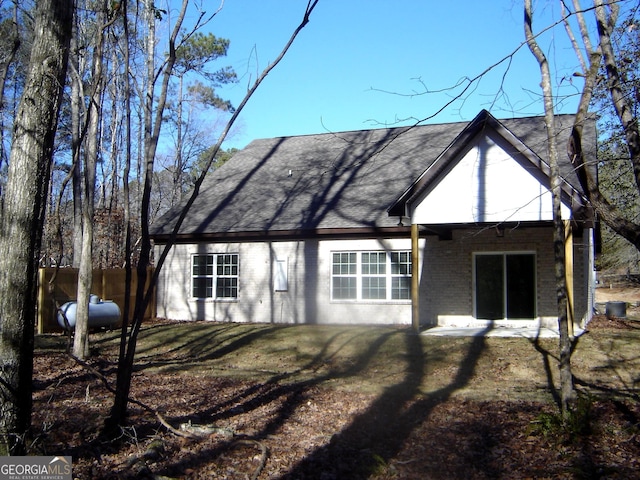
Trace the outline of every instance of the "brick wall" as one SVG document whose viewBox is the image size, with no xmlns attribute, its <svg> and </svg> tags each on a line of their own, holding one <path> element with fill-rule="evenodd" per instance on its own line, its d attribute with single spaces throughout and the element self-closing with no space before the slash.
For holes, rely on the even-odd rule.
<svg viewBox="0 0 640 480">
<path fill-rule="evenodd" d="M 500 231 L 488 229 L 482 231 L 470 230 L 454 230 L 452 240 L 441 240 L 435 236 L 428 236 L 425 249 L 420 302 L 421 324 L 436 325 L 439 316 L 468 317 L 473 316 L 473 256 L 474 252 L 530 252 L 536 255 L 536 279 L 537 311 L 538 317 L 547 317 L 551 320 L 557 317 L 554 269 L 554 259 L 551 228 L 534 227 Z M 586 314 L 588 293 L 586 287 L 590 270 L 588 264 L 588 230 L 583 236 L 575 239 L 574 252 L 574 271 L 576 316 L 578 320 Z"/>
</svg>

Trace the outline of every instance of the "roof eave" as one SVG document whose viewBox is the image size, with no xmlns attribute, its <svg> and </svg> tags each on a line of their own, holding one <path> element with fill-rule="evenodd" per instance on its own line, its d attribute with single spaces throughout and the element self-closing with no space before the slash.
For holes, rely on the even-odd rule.
<svg viewBox="0 0 640 480">
<path fill-rule="evenodd" d="M 208 233 L 197 232 L 179 234 L 176 238 L 176 243 L 215 242 L 267 241 L 280 241 L 315 238 L 332 238 L 386 236 L 390 237 L 399 236 L 410 236 L 410 226 L 399 225 L 394 227 L 369 227 L 339 228 L 325 228 L 255 231 L 243 231 Z M 156 234 L 151 236 L 156 244 L 163 244 L 170 240 L 171 234 Z"/>
</svg>

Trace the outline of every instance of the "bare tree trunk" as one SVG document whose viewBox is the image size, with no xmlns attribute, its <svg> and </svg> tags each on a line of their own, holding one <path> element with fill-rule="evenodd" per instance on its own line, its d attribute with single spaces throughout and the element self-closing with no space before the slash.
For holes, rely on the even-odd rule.
<svg viewBox="0 0 640 480">
<path fill-rule="evenodd" d="M 183 120 L 183 105 L 184 101 L 183 94 L 183 87 L 184 75 L 180 73 L 178 87 L 178 93 L 176 119 L 176 142 L 175 165 L 175 169 L 173 175 L 173 187 L 171 203 L 172 206 L 182 200 L 184 195 L 183 191 L 184 182 L 183 147 L 183 136 L 182 132 Z"/>
<path fill-rule="evenodd" d="M 5 61 L 0 69 L 0 112 L 3 112 L 5 101 L 5 90 L 8 72 L 11 65 L 20 47 L 21 43 L 18 21 L 18 4 L 17 0 L 13 0 L 13 13 L 12 47 Z M 3 136 L 4 134 L 4 127 L 2 118 L 0 116 L 0 168 L 2 168 L 2 162 L 5 157 Z"/>
<path fill-rule="evenodd" d="M 104 13 L 100 13 L 97 17 L 98 33 L 93 54 L 91 97 L 88 109 L 88 126 L 85 141 L 84 186 L 84 195 L 82 213 L 82 248 L 78 275 L 76 320 L 73 350 L 75 356 L 81 359 L 89 357 L 89 339 L 88 335 L 89 303 L 93 278 L 93 223 L 95 196 L 96 168 L 100 130 L 100 120 L 102 100 L 103 76 L 104 24 Z"/>
<path fill-rule="evenodd" d="M 633 167 L 636 185 L 640 191 L 640 133 L 637 119 L 634 115 L 631 105 L 622 88 L 622 76 L 618 68 L 618 64 L 611 39 L 611 34 L 617 18 L 619 6 L 613 2 L 605 2 L 601 0 L 595 0 L 598 32 L 607 78 L 607 84 L 614 108 L 623 128 L 630 159 Z M 610 15 L 607 15 L 607 8 L 610 8 Z"/>
<path fill-rule="evenodd" d="M 559 368 L 560 372 L 561 406 L 562 414 L 566 418 L 576 400 L 576 394 L 573 383 L 571 364 L 572 338 L 570 339 L 567 310 L 567 296 L 565 268 L 565 235 L 564 224 L 561 214 L 561 178 L 559 173 L 553 96 L 550 71 L 548 61 L 536 41 L 532 29 L 532 19 L 531 0 L 525 0 L 524 19 L 526 40 L 529 48 L 539 64 L 541 75 L 541 84 L 543 92 L 550 172 L 550 179 L 553 202 L 553 220 L 554 232 L 553 237 L 555 268 L 556 289 L 558 312 L 558 324 L 560 336 L 560 359 Z"/>
<path fill-rule="evenodd" d="M 609 201 L 600 190 L 595 170 L 586 165 L 581 146 L 582 124 L 587 115 L 594 88 L 599 80 L 601 60 L 604 60 L 607 86 L 613 107 L 623 129 L 628 153 L 628 158 L 633 167 L 636 184 L 640 190 L 640 135 L 638 122 L 632 113 L 634 109 L 629 100 L 621 91 L 621 77 L 618 67 L 620 61 L 616 56 L 610 38 L 618 17 L 618 6 L 614 3 L 606 3 L 602 0 L 595 0 L 595 12 L 598 28 L 598 48 L 592 48 L 586 29 L 580 33 L 588 54 L 589 64 L 583 66 L 584 85 L 568 152 L 578 175 L 581 185 L 591 204 L 602 221 L 619 235 L 627 240 L 640 250 L 640 228 L 636 221 L 628 219 L 616 204 Z"/>
<path fill-rule="evenodd" d="M 71 43 L 71 52 L 69 61 L 70 71 L 70 101 L 71 123 L 72 181 L 73 203 L 73 218 L 72 257 L 71 263 L 74 268 L 79 268 L 82 248 L 82 198 L 83 194 L 82 183 L 82 170 L 80 160 L 82 136 L 82 108 L 83 89 L 81 76 L 84 69 L 84 61 L 81 61 L 82 51 L 78 46 L 79 29 L 77 15 L 75 15 Z"/>
<path fill-rule="evenodd" d="M 116 393 L 110 415 L 105 424 L 105 430 L 112 433 L 117 431 L 117 427 L 125 424 L 137 339 L 147 307 L 150 301 L 161 268 L 189 209 L 197 197 L 207 171 L 213 163 L 221 145 L 238 116 L 248 101 L 268 74 L 282 59 L 301 30 L 308 24 L 310 16 L 319 0 L 309 0 L 301 23 L 296 29 L 278 57 L 262 72 L 245 96 L 227 124 L 213 150 L 202 173 L 196 182 L 194 190 L 174 228 L 172 235 L 156 264 L 156 271 L 147 286 L 147 266 L 149 261 L 151 250 L 147 220 L 148 220 L 153 162 L 158 139 L 169 80 L 175 60 L 175 42 L 183 16 L 184 10 L 180 14 L 170 40 L 169 57 L 166 64 L 161 92 L 159 99 L 154 122 L 151 132 L 149 150 L 145 149 L 146 159 L 145 181 L 142 202 L 142 236 L 140 260 L 138 266 L 138 287 L 136 293 L 134 310 L 128 340 L 126 336 L 126 327 L 123 331 L 117 376 Z M 183 7 L 186 8 L 188 0 L 183 0 Z"/>
<path fill-rule="evenodd" d="M 69 45 L 72 28 L 73 0 L 42 0 L 37 2 L 35 37 L 31 53 L 29 73 L 15 123 L 7 186 L 1 221 L 0 250 L 0 316 L 1 328 L 0 351 L 0 455 L 24 454 L 26 450 L 25 438 L 30 428 L 32 405 L 33 339 L 35 320 L 38 256 L 41 243 L 45 207 L 51 168 L 54 139 L 67 66 Z"/>
<path fill-rule="evenodd" d="M 109 211 L 111 216 L 114 210 L 118 208 L 119 201 L 118 197 L 119 189 L 119 167 L 120 149 L 118 143 L 120 138 L 119 133 L 121 128 L 122 116 L 120 98 L 122 94 L 120 81 L 124 82 L 128 81 L 128 72 L 123 72 L 122 79 L 113 81 L 110 89 L 111 105 L 112 114 L 110 123 L 111 135 L 110 149 L 111 153 L 111 181 L 109 187 L 109 203 L 106 202 L 106 194 L 103 193 L 103 204 Z M 114 47 L 111 63 L 114 66 L 118 65 L 119 61 L 118 57 L 119 53 Z M 114 77 L 118 75 L 117 71 L 113 71 Z M 104 193 L 108 187 L 105 184 L 103 191 Z M 113 256 L 118 255 L 114 251 Z"/>
<path fill-rule="evenodd" d="M 131 124 L 131 84 L 129 78 L 130 59 L 129 46 L 128 11 L 126 2 L 122 5 L 123 23 L 123 28 L 125 40 L 127 46 L 124 51 L 124 85 L 123 92 L 125 132 L 126 141 L 125 142 L 126 150 L 124 162 L 123 179 L 123 198 L 125 233 L 125 242 L 124 246 L 125 256 L 125 295 L 121 333 L 121 339 L 125 339 L 127 335 L 130 317 L 131 290 L 132 269 L 131 258 L 131 223 L 130 200 L 129 176 L 131 165 L 131 149 L 132 145 Z M 119 358 L 124 358 L 126 351 L 126 342 L 121 340 L 120 345 Z"/>
<path fill-rule="evenodd" d="M 132 325 L 128 340 L 124 334 L 121 339 L 121 354 L 119 359 L 115 398 L 109 418 L 106 423 L 106 429 L 111 430 L 124 423 L 128 402 L 137 338 L 147 305 L 144 301 L 147 276 L 147 270 L 150 264 L 151 246 L 148 221 L 154 161 L 169 84 L 176 58 L 175 45 L 186 11 L 188 0 L 183 0 L 181 10 L 169 40 L 169 54 L 165 64 L 162 85 L 157 105 L 154 113 L 155 44 L 155 15 L 153 2 L 148 0 L 146 4 L 149 26 L 147 41 L 147 71 L 148 81 L 145 105 L 144 172 L 143 190 L 141 201 L 141 220 L 142 239 L 137 271 L 137 282 L 136 299 L 132 321 Z"/>
</svg>

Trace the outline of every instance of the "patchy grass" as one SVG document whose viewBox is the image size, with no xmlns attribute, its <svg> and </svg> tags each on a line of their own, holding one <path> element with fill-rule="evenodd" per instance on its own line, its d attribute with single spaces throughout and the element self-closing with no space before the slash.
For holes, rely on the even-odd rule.
<svg viewBox="0 0 640 480">
<path fill-rule="evenodd" d="M 240 324 L 198 322 L 194 323 L 151 323 L 143 327 L 138 342 L 136 366 L 138 372 L 239 378 L 263 383 L 275 378 L 284 383 L 310 382 L 343 390 L 376 393 L 410 380 L 418 393 L 455 395 L 478 400 L 553 400 L 551 385 L 557 386 L 558 339 L 549 339 L 418 336 L 405 328 L 392 327 Z M 577 384 L 594 394 L 614 392 L 624 394 L 637 393 L 640 371 L 640 322 L 627 322 L 629 329 L 599 327 L 579 338 L 572 359 Z M 92 354 L 113 362 L 118 358 L 118 332 L 103 332 L 91 335 Z M 37 348 L 50 351 L 63 350 L 66 344 L 66 336 L 50 335 L 37 337 Z"/>
<path fill-rule="evenodd" d="M 64 354 L 66 337 L 58 335 L 37 336 L 34 381 L 34 429 L 40 436 L 34 444 L 35 454 L 72 455 L 75 479 L 245 479 L 259 470 L 259 479 L 389 479 L 636 478 L 640 467 L 640 406 L 638 400 L 640 330 L 636 322 L 609 322 L 600 318 L 578 341 L 572 362 L 577 385 L 587 401 L 570 436 L 560 429 L 556 399 L 557 339 L 431 337 L 415 335 L 408 329 L 381 327 L 296 326 L 199 323 L 149 323 L 141 330 L 131 396 L 162 413 L 173 426 L 184 424 L 211 428 L 214 433 L 197 439 L 179 438 L 160 427 L 155 417 L 132 403 L 128 425 L 117 442 L 106 442 L 98 435 L 113 398 L 102 383 Z M 113 383 L 118 349 L 118 332 L 92 333 L 93 364 Z"/>
</svg>

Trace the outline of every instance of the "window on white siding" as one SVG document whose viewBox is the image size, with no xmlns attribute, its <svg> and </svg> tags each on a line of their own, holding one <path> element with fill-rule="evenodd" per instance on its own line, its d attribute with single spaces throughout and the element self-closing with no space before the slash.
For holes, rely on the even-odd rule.
<svg viewBox="0 0 640 480">
<path fill-rule="evenodd" d="M 229 298 L 234 299 L 238 297 L 238 276 L 239 254 L 201 254 L 203 255 L 192 255 L 192 296 L 195 298 Z"/>
<path fill-rule="evenodd" d="M 364 301 L 379 300 L 409 300 L 411 296 L 410 288 L 411 284 L 411 256 L 409 251 L 390 252 L 380 251 L 368 251 L 364 252 L 333 252 L 332 257 L 332 300 L 360 300 Z"/>
<path fill-rule="evenodd" d="M 333 284 L 332 291 L 332 297 L 335 299 L 357 299 L 357 274 L 356 253 L 350 252 L 341 252 L 339 253 L 333 253 L 332 280 Z"/>
<path fill-rule="evenodd" d="M 386 268 L 387 264 L 385 252 L 361 252 L 362 278 L 362 299 L 386 299 L 386 287 L 387 283 Z"/>
<path fill-rule="evenodd" d="M 391 261 L 391 278 L 392 282 L 391 295 L 392 299 L 411 299 L 411 275 L 412 271 L 411 264 L 411 253 L 407 251 L 390 253 Z"/>
</svg>

